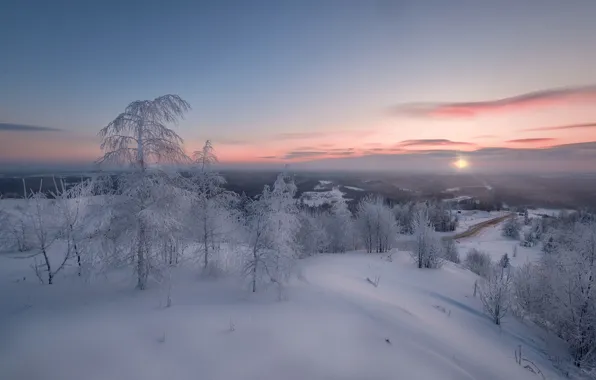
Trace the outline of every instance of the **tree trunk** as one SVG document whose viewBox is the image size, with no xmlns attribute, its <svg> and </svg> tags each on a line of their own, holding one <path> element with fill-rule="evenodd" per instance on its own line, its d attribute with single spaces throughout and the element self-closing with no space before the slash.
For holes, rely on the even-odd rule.
<svg viewBox="0 0 596 380">
<path fill-rule="evenodd" d="M 82 267 L 81 258 L 76 242 L 73 242 L 73 247 L 77 258 L 78 272 L 78 273 L 79 278 L 82 274 Z M 71 230 L 71 236 L 73 228 L 72 225 L 70 226 Z"/>
<path fill-rule="evenodd" d="M 48 273 L 48 283 L 49 285 L 53 284 L 53 274 L 51 269 L 51 265 L 45 248 L 44 246 L 42 249 L 42 252 L 46 266 Z"/>
<path fill-rule="evenodd" d="M 204 269 L 207 269 L 208 265 L 209 256 L 208 241 L 208 233 L 207 222 L 207 218 L 205 215 L 204 222 L 204 237 L 203 235 L 204 241 Z M 206 212 L 206 208 L 205 207 L 204 212 Z"/>
<path fill-rule="evenodd" d="M 257 269 L 258 262 L 257 258 L 256 247 L 253 250 L 253 258 L 254 262 L 252 270 L 252 291 L 253 293 L 256 292 Z"/>
<path fill-rule="evenodd" d="M 140 290 L 144 290 L 146 287 L 147 273 L 146 269 L 147 265 L 146 260 L 144 249 L 145 237 L 144 227 L 141 225 L 139 229 L 138 239 L 137 254 L 137 273 L 138 279 L 137 288 Z"/>
</svg>

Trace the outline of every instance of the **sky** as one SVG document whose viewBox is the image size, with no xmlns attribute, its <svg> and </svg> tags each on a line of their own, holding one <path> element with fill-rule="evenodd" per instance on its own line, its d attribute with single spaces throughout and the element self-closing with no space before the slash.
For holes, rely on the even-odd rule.
<svg viewBox="0 0 596 380">
<path fill-rule="evenodd" d="M 596 159 L 596 122 L 596 51 L 594 47 L 596 2 L 592 0 L 497 0 L 261 1 L 56 1 L 4 0 L 0 6 L 0 163 L 16 164 L 39 163 L 71 164 L 92 162 L 102 155 L 97 134 L 131 102 L 175 93 L 189 102 L 193 109 L 174 128 L 184 140 L 187 153 L 199 149 L 206 139 L 211 139 L 222 164 L 274 166 L 289 163 L 311 168 L 449 168 L 457 157 L 463 157 L 478 170 L 544 166 L 545 162 L 562 169 L 588 170 Z"/>
</svg>

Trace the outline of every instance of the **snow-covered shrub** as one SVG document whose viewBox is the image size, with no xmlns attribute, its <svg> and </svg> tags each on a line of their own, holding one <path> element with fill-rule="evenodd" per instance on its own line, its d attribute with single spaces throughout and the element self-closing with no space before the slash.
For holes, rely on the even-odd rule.
<svg viewBox="0 0 596 380">
<path fill-rule="evenodd" d="M 542 299 L 541 297 L 544 293 L 536 276 L 536 266 L 529 262 L 519 267 L 513 269 L 512 294 L 512 302 L 511 306 L 513 314 L 522 319 L 527 315 L 536 315 L 543 305 L 541 305 Z"/>
<path fill-rule="evenodd" d="M 444 259 L 458 264 L 461 261 L 457 247 L 453 239 L 446 239 L 443 243 L 443 255 Z"/>
<path fill-rule="evenodd" d="M 440 236 L 435 232 L 428 215 L 428 211 L 425 207 L 421 207 L 416 210 L 413 221 L 415 241 L 415 247 L 411 254 L 418 268 L 438 268 L 441 266 L 443 258 L 443 245 Z"/>
<path fill-rule="evenodd" d="M 481 280 L 479 284 L 479 297 L 483 305 L 484 310 L 491 318 L 496 325 L 500 325 L 502 319 L 509 311 L 511 304 L 511 286 L 512 280 L 511 271 L 509 265 L 504 266 L 504 260 L 501 260 L 501 263 L 491 266 L 486 277 Z"/>
<path fill-rule="evenodd" d="M 466 268 L 482 277 L 487 277 L 490 272 L 492 263 L 489 255 L 474 248 L 472 248 L 466 255 L 463 263 Z"/>
<path fill-rule="evenodd" d="M 2 207 L 4 206 L 2 196 L 0 196 L 0 251 L 7 249 L 11 249 L 13 245 L 13 239 L 12 235 L 10 231 L 10 222 L 9 213 Z"/>
<path fill-rule="evenodd" d="M 536 245 L 539 240 L 537 238 L 534 232 L 532 231 L 528 231 L 524 233 L 523 241 L 522 239 L 521 245 L 525 247 L 532 247 Z"/>
<path fill-rule="evenodd" d="M 502 227 L 502 235 L 509 238 L 514 239 L 519 239 L 521 227 L 515 216 L 511 216 L 511 217 L 507 219 L 504 223 Z"/>
<path fill-rule="evenodd" d="M 26 207 L 20 205 L 11 210 L 7 210 L 5 214 L 5 244 L 7 249 L 16 249 L 20 252 L 24 252 L 29 250 L 32 248 L 33 234 L 27 215 L 28 211 Z"/>
</svg>

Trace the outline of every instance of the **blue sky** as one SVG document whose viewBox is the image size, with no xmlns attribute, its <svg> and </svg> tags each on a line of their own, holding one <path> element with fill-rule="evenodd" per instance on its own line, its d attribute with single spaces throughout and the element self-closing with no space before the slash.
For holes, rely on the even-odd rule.
<svg viewBox="0 0 596 380">
<path fill-rule="evenodd" d="M 198 147 L 204 138 L 212 138 L 225 160 L 254 160 L 260 156 L 281 157 L 298 148 L 328 145 L 364 152 L 356 143 L 393 145 L 411 139 L 470 141 L 477 135 L 496 135 L 498 139 L 481 145 L 501 145 L 519 137 L 519 129 L 593 122 L 596 115 L 584 102 L 556 102 L 555 106 L 484 116 L 471 120 L 442 120 L 405 117 L 387 111 L 397 105 L 422 102 L 472 102 L 487 101 L 561 87 L 569 89 L 596 83 L 594 37 L 596 33 L 596 2 L 589 0 L 474 1 L 470 0 L 388 1 L 110 1 L 21 1 L 4 1 L 0 7 L 0 123 L 6 123 L 61 128 L 68 137 L 28 131 L 4 131 L 1 144 L 39 146 L 41 140 L 46 148 L 36 150 L 38 157 L 57 158 L 52 155 L 66 141 L 97 146 L 92 136 L 135 99 L 150 99 L 168 93 L 178 93 L 194 107 L 178 130 L 191 149 Z M 563 133 L 546 135 L 567 144 L 594 140 L 596 129 L 585 129 L 575 141 Z M 298 133 L 311 135 L 310 139 L 277 138 Z M 82 151 L 72 159 L 84 159 L 86 152 Z"/>
</svg>

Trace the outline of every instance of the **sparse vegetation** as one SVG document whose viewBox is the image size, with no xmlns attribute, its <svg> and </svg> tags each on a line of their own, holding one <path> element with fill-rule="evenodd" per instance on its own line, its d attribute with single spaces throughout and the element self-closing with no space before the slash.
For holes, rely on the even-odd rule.
<svg viewBox="0 0 596 380">
<path fill-rule="evenodd" d="M 490 257 L 487 253 L 480 251 L 476 249 L 471 249 L 466 255 L 463 263 L 466 268 L 480 276 L 486 278 L 490 274 L 492 262 Z"/>
</svg>

